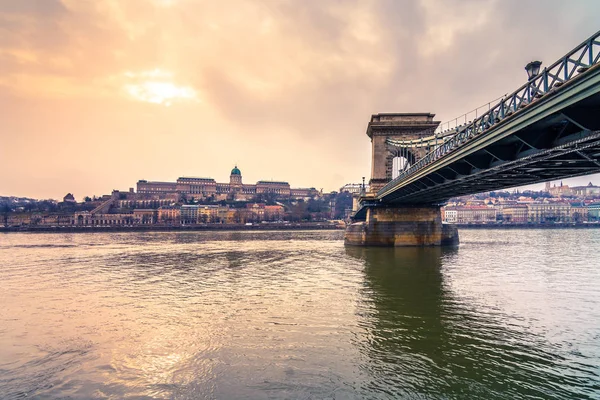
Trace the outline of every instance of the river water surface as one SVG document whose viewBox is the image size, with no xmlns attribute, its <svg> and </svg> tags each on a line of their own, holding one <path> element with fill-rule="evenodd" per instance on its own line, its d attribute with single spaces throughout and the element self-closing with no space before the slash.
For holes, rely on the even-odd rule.
<svg viewBox="0 0 600 400">
<path fill-rule="evenodd" d="M 461 246 L 454 249 L 410 249 L 344 248 L 341 232 L 196 232 L 53 234 L 0 234 L 0 398 L 88 398 L 327 399 L 460 399 L 471 398 L 494 399 L 600 399 L 600 230 L 461 230 Z"/>
</svg>

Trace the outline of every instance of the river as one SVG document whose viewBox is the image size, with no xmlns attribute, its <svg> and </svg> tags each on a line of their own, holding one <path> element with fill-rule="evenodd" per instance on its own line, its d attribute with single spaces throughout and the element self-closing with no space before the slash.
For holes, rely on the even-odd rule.
<svg viewBox="0 0 600 400">
<path fill-rule="evenodd" d="M 600 399 L 600 230 L 565 230 L 462 230 L 459 248 L 439 249 L 344 248 L 341 231 L 247 232 L 153 232 L 38 234 L 17 233 L 0 235 L 0 398 L 79 399 L 97 398 L 254 399 L 470 399 Z"/>
</svg>

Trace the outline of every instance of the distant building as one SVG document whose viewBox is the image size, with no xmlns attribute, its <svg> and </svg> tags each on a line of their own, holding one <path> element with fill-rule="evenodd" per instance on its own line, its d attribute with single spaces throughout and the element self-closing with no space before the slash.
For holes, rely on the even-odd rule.
<svg viewBox="0 0 600 400">
<path fill-rule="evenodd" d="M 200 205 L 198 211 L 198 222 L 203 223 L 216 223 L 218 218 L 219 212 L 219 206 L 215 205 Z"/>
<path fill-rule="evenodd" d="M 71 223 L 78 226 L 118 226 L 139 224 L 141 222 L 131 213 L 125 213 L 111 214 L 97 213 L 93 214 L 89 212 L 78 212 L 73 215 Z"/>
<path fill-rule="evenodd" d="M 27 225 L 31 224 L 32 216 L 30 213 L 13 213 L 8 215 L 7 221 L 6 221 L 8 225 L 12 226 L 16 226 Z"/>
<path fill-rule="evenodd" d="M 137 182 L 137 193 L 147 193 L 151 194 L 168 193 L 177 193 L 177 182 L 159 182 L 155 181 L 153 182 L 149 182 L 145 180 L 141 180 Z"/>
<path fill-rule="evenodd" d="M 257 194 L 273 194 L 278 196 L 276 197 L 290 197 L 291 193 L 291 189 L 289 183 L 281 181 L 258 181 L 256 185 L 244 185 L 252 190 L 252 186 L 254 186 L 253 191 Z"/>
<path fill-rule="evenodd" d="M 126 208 L 130 209 L 139 208 L 157 208 L 172 205 L 179 202 L 179 195 L 176 193 L 152 194 L 136 194 L 130 195 L 129 192 L 124 199 L 114 200 L 113 204 L 119 208 Z"/>
<path fill-rule="evenodd" d="M 560 186 L 556 187 L 558 186 L 555 185 L 547 191 L 553 196 L 558 197 L 568 195 L 572 195 L 573 193 L 571 189 L 570 189 L 568 185 L 563 185 L 561 181 Z"/>
<path fill-rule="evenodd" d="M 181 224 L 194 224 L 198 223 L 198 218 L 200 205 L 182 205 L 180 211 Z"/>
<path fill-rule="evenodd" d="M 589 221 L 600 222 L 600 203 L 592 203 L 587 206 L 588 212 L 588 219 Z"/>
<path fill-rule="evenodd" d="M 236 165 L 231 171 L 229 183 L 218 183 L 212 178 L 190 177 L 179 177 L 176 182 L 155 182 L 143 180 L 138 181 L 137 186 L 137 193 L 143 194 L 178 193 L 187 197 L 199 200 L 210 198 L 214 200 L 248 200 L 258 194 L 262 194 L 273 195 L 279 198 L 290 198 L 294 199 L 311 198 L 319 195 L 319 192 L 314 188 L 291 188 L 288 182 L 280 181 L 269 181 L 263 180 L 259 181 L 255 184 L 244 184 L 242 181 L 242 175 L 240 170 Z"/>
<path fill-rule="evenodd" d="M 528 206 L 525 204 L 517 204 L 513 205 L 509 205 L 502 207 L 502 218 L 504 222 L 511 223 L 526 223 L 528 220 Z"/>
<path fill-rule="evenodd" d="M 571 221 L 576 223 L 587 222 L 588 220 L 588 207 L 584 204 L 580 202 L 575 202 L 577 203 L 571 203 L 570 216 Z"/>
<path fill-rule="evenodd" d="M 351 184 L 346 184 L 339 189 L 339 192 L 342 193 L 347 192 L 353 194 L 360 194 L 361 191 L 363 187 L 363 185 L 358 183 L 354 184 L 350 183 Z M 365 192 L 369 192 L 369 185 L 365 184 Z"/>
<path fill-rule="evenodd" d="M 596 195 L 600 195 L 600 187 L 593 185 L 590 181 L 587 186 L 583 186 L 573 187 L 572 190 L 573 194 L 583 197 Z"/>
<path fill-rule="evenodd" d="M 445 222 L 452 223 L 457 223 L 458 221 L 458 212 L 455 206 L 450 208 L 444 208 L 443 213 L 442 211 L 443 216 L 442 217 Z"/>
<path fill-rule="evenodd" d="M 481 223 L 492 223 L 496 222 L 496 209 L 494 208 L 483 206 L 465 206 L 463 207 L 446 207 L 444 211 L 445 222 L 462 224 Z"/>
<path fill-rule="evenodd" d="M 571 206 L 569 203 L 555 202 L 553 203 L 538 203 L 528 204 L 528 221 L 533 223 L 564 222 L 571 222 Z"/>
<path fill-rule="evenodd" d="M 152 209 L 134 209 L 133 212 L 134 218 L 142 224 L 153 224 L 157 222 L 158 212 L 158 210 Z"/>
<path fill-rule="evenodd" d="M 282 220 L 285 212 L 284 207 L 280 205 L 270 205 L 272 206 L 267 205 L 266 207 L 265 205 L 264 216 L 265 220 L 270 221 L 278 221 Z"/>
<path fill-rule="evenodd" d="M 68 203 L 76 203 L 76 201 L 73 195 L 74 194 L 69 193 L 63 197 L 63 202 Z"/>
<path fill-rule="evenodd" d="M 179 219 L 182 224 L 215 223 L 228 223 L 233 221 L 233 213 L 228 206 L 208 205 L 196 204 L 194 205 L 183 205 L 180 209 Z"/>
<path fill-rule="evenodd" d="M 181 212 L 180 207 L 176 206 L 163 206 L 158 208 L 158 213 L 157 218 L 160 223 L 175 224 L 179 224 L 181 219 Z"/>
<path fill-rule="evenodd" d="M 248 204 L 247 203 L 246 208 L 249 213 L 248 217 L 254 221 L 259 222 L 264 220 L 265 216 L 265 209 L 266 205 L 262 203 L 258 204 L 259 203 L 255 203 L 253 204 Z"/>
</svg>

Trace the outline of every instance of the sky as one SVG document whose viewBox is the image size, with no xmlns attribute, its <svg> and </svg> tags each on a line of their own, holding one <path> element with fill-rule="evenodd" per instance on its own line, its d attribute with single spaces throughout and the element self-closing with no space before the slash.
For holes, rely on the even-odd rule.
<svg viewBox="0 0 600 400">
<path fill-rule="evenodd" d="M 60 199 L 69 191 L 79 200 L 86 196 L 108 194 L 114 189 L 127 190 L 139 180 L 175 181 L 179 176 L 204 176 L 228 183 L 230 170 L 237 164 L 246 183 L 272 179 L 288 181 L 292 187 L 315 187 L 327 191 L 338 190 L 344 183 L 357 182 L 370 173 L 370 142 L 365 133 L 371 114 L 386 112 L 431 112 L 444 122 L 519 88 L 526 81 L 525 64 L 536 58 L 549 65 L 599 29 L 600 2 L 596 0 L 287 0 L 124 0 L 0 0 L 0 195 Z M 564 181 L 573 184 L 600 183 L 599 176 Z"/>
</svg>

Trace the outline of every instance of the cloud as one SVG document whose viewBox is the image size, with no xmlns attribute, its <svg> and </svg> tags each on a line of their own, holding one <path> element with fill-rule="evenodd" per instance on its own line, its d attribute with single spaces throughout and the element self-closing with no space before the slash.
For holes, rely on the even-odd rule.
<svg viewBox="0 0 600 400">
<path fill-rule="evenodd" d="M 66 9 L 60 0 L 21 0 L 17 1 L 11 0 L 0 0 L 0 13 L 7 15 L 19 15 L 34 16 L 43 18 L 52 17 L 58 15 L 63 14 L 67 11 Z"/>
<path fill-rule="evenodd" d="M 593 32 L 600 9 L 598 1 L 439 0 L 257 1 L 231 0 L 225 3 L 189 0 L 143 0 L 84 2 L 77 0 L 0 0 L 0 98 L 6 106 L 1 116 L 5 126 L 28 141 L 37 140 L 42 129 L 52 140 L 44 143 L 69 155 L 70 159 L 54 160 L 42 147 L 24 153 L 15 141 L 6 151 L 8 159 L 58 165 L 43 169 L 48 179 L 67 168 L 85 169 L 95 181 L 75 184 L 88 194 L 128 186 L 141 177 L 167 179 L 185 174 L 211 175 L 232 169 L 229 165 L 237 160 L 260 179 L 269 177 L 276 168 L 279 178 L 295 184 L 333 189 L 368 174 L 370 145 L 364 132 L 371 113 L 431 111 L 446 121 L 515 89 L 525 81 L 524 64 L 537 57 L 548 65 Z M 126 170 L 106 166 L 106 153 L 126 156 L 133 167 Z M 100 138 L 118 132 L 120 147 Z M 11 178 L 10 192 L 20 191 L 18 181 Z M 161 164 L 153 165 L 149 155 L 160 154 Z M 54 190 L 49 187 L 40 192 L 47 197 Z M 187 143 L 183 158 L 178 143 Z M 148 76 L 151 71 L 162 71 L 162 76 Z M 81 156 L 80 148 L 95 148 Z M 62 188 L 55 196 L 77 188 Z M 35 172 L 22 172 L 24 181 Z M 202 149 L 193 157 L 189 149 Z M 15 118 L 30 118 L 26 124 Z"/>
</svg>

